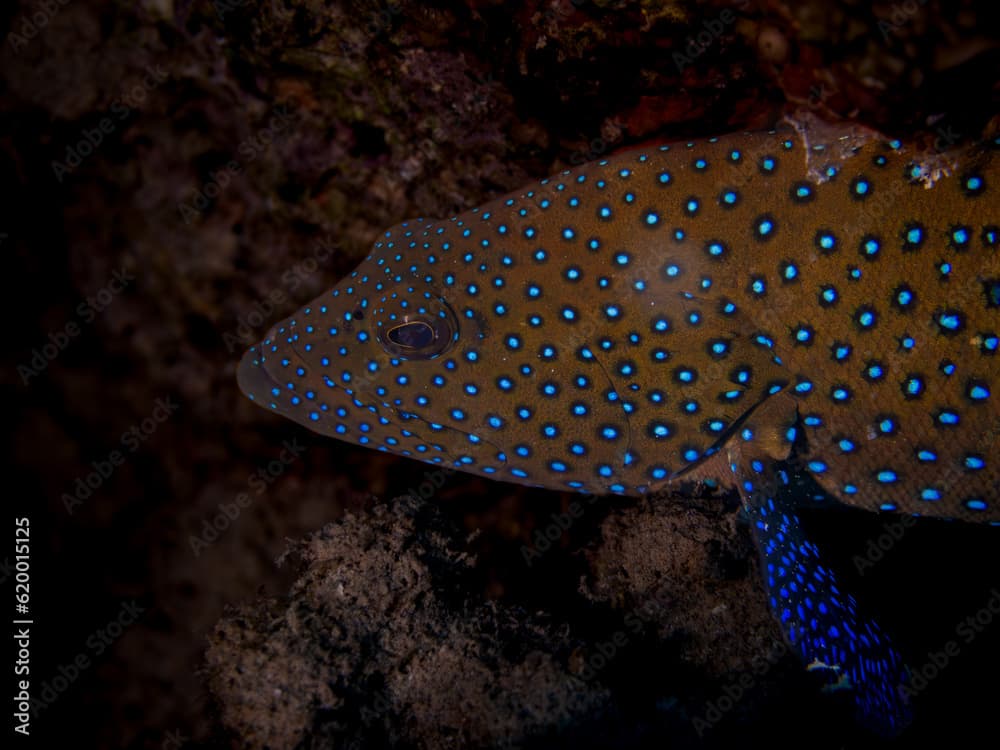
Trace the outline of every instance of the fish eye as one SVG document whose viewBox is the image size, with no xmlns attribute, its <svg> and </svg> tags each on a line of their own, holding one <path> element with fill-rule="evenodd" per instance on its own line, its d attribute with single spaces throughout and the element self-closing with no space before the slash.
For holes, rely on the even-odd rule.
<svg viewBox="0 0 1000 750">
<path fill-rule="evenodd" d="M 388 330 L 385 338 L 390 342 L 404 348 L 413 349 L 423 349 L 429 346 L 434 342 L 435 334 L 433 327 L 424 321 L 414 321 L 405 323 Z"/>
<path fill-rule="evenodd" d="M 377 340 L 390 355 L 403 359 L 418 360 L 434 359 L 448 349 L 457 337 L 457 326 L 449 309 L 443 306 L 435 314 L 423 313 L 395 316 L 395 320 L 388 321 L 377 326 Z"/>
</svg>

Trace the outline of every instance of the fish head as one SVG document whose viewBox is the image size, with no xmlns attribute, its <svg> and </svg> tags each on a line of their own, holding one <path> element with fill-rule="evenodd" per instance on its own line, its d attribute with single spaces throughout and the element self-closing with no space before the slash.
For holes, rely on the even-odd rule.
<svg viewBox="0 0 1000 750">
<path fill-rule="evenodd" d="M 484 235 L 502 233 L 503 223 L 478 224 L 478 235 L 467 237 L 459 222 L 410 221 L 386 231 L 357 269 L 329 291 L 271 329 L 264 340 L 246 352 L 237 372 L 240 387 L 254 402 L 319 433 L 361 445 L 473 473 L 528 485 L 581 490 L 625 492 L 619 476 L 628 460 L 628 423 L 599 362 L 587 349 L 586 298 L 572 300 L 579 321 L 570 321 L 566 299 L 534 292 L 544 277 L 535 261 L 503 250 L 502 242 L 480 253 Z M 572 262 L 570 249 L 550 260 L 559 268 Z"/>
<path fill-rule="evenodd" d="M 386 238 L 346 279 L 270 329 L 265 339 L 245 352 L 238 369 L 238 385 L 251 400 L 320 434 L 437 463 L 452 463 L 464 453 L 470 438 L 465 431 L 447 424 L 429 399 L 435 382 L 447 382 L 446 354 L 454 349 L 462 337 L 476 337 L 474 321 L 463 326 L 433 279 L 420 271 L 428 259 L 415 259 L 396 251 L 396 243 Z M 406 223 L 397 230 L 402 233 L 416 231 L 422 222 Z"/>
</svg>

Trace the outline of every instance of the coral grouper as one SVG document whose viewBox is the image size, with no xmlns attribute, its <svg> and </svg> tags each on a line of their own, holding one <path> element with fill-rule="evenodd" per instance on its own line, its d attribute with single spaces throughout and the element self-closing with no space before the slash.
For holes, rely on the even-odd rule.
<svg viewBox="0 0 1000 750">
<path fill-rule="evenodd" d="M 255 402 L 324 435 L 506 481 L 557 489 L 636 495 L 662 490 L 683 479 L 711 477 L 739 492 L 752 521 L 772 610 L 803 660 L 835 689 L 851 690 L 862 719 L 890 732 L 907 722 L 906 668 L 876 624 L 864 617 L 807 540 L 788 501 L 789 470 L 810 475 L 830 497 L 860 508 L 997 523 L 1000 518 L 1000 247 L 1000 151 L 997 140 L 953 154 L 925 156 L 859 128 L 794 124 L 783 129 L 633 150 L 570 170 L 448 220 L 411 220 L 383 233 L 370 254 L 348 278 L 280 324 L 246 354 L 239 368 L 240 387 Z"/>
</svg>

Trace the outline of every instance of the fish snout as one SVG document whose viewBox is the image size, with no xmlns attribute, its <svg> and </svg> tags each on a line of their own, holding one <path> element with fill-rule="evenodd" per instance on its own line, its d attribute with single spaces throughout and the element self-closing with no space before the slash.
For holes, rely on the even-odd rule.
<svg viewBox="0 0 1000 750">
<path fill-rule="evenodd" d="M 237 368 L 237 382 L 240 389 L 247 397 L 263 406 L 274 400 L 274 389 L 281 387 L 266 369 L 264 360 L 261 356 L 261 345 L 256 345 L 245 352 Z"/>
</svg>

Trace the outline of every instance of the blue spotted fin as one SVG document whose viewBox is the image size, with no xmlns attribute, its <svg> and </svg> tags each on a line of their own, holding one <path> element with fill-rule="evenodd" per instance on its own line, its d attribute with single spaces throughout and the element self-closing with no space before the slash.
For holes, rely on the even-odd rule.
<svg viewBox="0 0 1000 750">
<path fill-rule="evenodd" d="M 755 524 L 765 566 L 786 559 L 801 588 L 783 596 L 781 576 L 767 578 L 772 608 L 808 662 L 843 674 L 860 710 L 872 723 L 896 727 L 907 713 L 895 696 L 901 676 L 895 652 L 837 588 L 787 509 L 776 506 L 775 463 L 786 456 L 832 498 L 856 507 L 1000 523 L 1000 463 L 995 446 L 1000 430 L 1000 202 L 999 141 L 929 158 L 852 126 L 796 127 L 630 151 L 567 171 L 448 220 L 413 220 L 386 231 L 351 276 L 272 330 L 239 364 L 239 386 L 257 403 L 323 434 L 464 471 L 534 486 L 633 495 L 671 489 L 684 477 L 710 476 L 740 492 Z M 809 608 L 800 590 L 810 580 Z"/>
<path fill-rule="evenodd" d="M 792 505 L 777 494 L 789 480 L 780 467 L 789 456 L 788 437 L 794 442 L 798 429 L 797 402 L 786 391 L 768 400 L 763 406 L 748 417 L 741 427 L 741 439 L 727 442 L 725 454 L 712 463 L 725 460 L 749 516 L 771 611 L 777 616 L 786 637 L 811 672 L 820 676 L 826 690 L 852 693 L 859 720 L 877 733 L 892 736 L 908 724 L 913 715 L 905 689 L 909 676 L 903 660 L 877 623 L 862 616 L 852 595 L 841 590 L 834 572 L 822 564 L 818 547 L 807 538 Z"/>
</svg>

